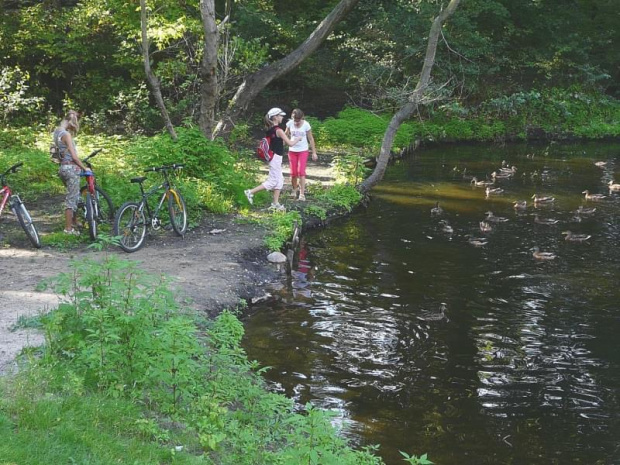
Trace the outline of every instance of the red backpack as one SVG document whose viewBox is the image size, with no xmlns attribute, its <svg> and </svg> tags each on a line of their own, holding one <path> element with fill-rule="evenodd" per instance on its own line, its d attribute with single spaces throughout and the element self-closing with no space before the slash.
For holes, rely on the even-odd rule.
<svg viewBox="0 0 620 465">
<path fill-rule="evenodd" d="M 267 136 L 259 141 L 256 151 L 257 157 L 267 163 L 269 163 L 273 158 L 274 153 L 270 149 L 270 145 L 271 137 Z"/>
</svg>

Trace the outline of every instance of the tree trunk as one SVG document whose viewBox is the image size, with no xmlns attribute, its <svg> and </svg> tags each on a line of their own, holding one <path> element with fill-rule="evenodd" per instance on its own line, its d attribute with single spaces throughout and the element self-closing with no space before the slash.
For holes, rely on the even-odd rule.
<svg viewBox="0 0 620 465">
<path fill-rule="evenodd" d="M 232 129 L 241 112 L 245 110 L 250 102 L 271 82 L 294 69 L 318 48 L 333 30 L 337 23 L 343 19 L 357 4 L 360 0 L 342 0 L 299 47 L 284 58 L 261 69 L 248 76 L 240 86 L 228 106 L 224 114 L 216 126 L 213 137 L 227 135 Z"/>
<path fill-rule="evenodd" d="M 200 11 L 202 20 L 204 35 L 204 46 L 201 70 L 201 96 L 199 122 L 199 126 L 202 132 L 207 138 L 211 138 L 215 119 L 215 108 L 218 94 L 217 71 L 217 57 L 219 37 L 215 17 L 215 7 L 214 0 L 200 0 Z"/>
<path fill-rule="evenodd" d="M 379 155 L 377 159 L 377 164 L 373 172 L 360 186 L 360 191 L 365 194 L 375 185 L 382 180 L 386 170 L 390 154 L 395 136 L 402 123 L 410 117 L 415 112 L 423 98 L 430 80 L 431 71 L 435 61 L 437 45 L 443 23 L 455 10 L 461 0 L 451 0 L 448 5 L 434 20 L 430 31 L 425 59 L 418 83 L 409 100 L 392 118 L 384 135 Z"/>
<path fill-rule="evenodd" d="M 151 88 L 162 117 L 165 123 L 166 128 L 172 139 L 176 140 L 177 136 L 166 108 L 161 92 L 160 82 L 152 70 L 150 64 L 149 49 L 149 45 L 147 33 L 147 17 L 145 0 L 140 0 L 141 12 L 141 27 L 142 51 L 146 76 Z"/>
</svg>

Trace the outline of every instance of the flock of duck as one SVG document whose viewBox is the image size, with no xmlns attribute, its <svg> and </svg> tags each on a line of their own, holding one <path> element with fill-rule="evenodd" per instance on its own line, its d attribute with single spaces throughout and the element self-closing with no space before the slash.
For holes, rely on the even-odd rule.
<svg viewBox="0 0 620 465">
<path fill-rule="evenodd" d="M 463 179 L 468 180 L 475 187 L 484 188 L 486 198 L 505 194 L 505 189 L 496 186 L 497 180 L 509 180 L 513 178 L 518 170 L 516 166 L 508 166 L 504 160 L 501 167 L 491 173 L 490 179 L 480 180 L 474 176 L 467 175 L 466 168 L 463 172 Z M 491 232 L 497 224 L 508 222 L 508 218 L 494 215 L 492 211 L 486 211 L 486 218 L 479 223 L 480 232 L 484 234 Z M 587 243 L 592 236 L 585 234 L 577 234 L 568 230 L 562 232 L 565 241 L 576 243 Z M 556 198 L 549 196 L 541 196 L 535 194 L 530 198 L 535 208 L 554 205 Z M 596 207 L 589 207 L 579 206 L 574 213 L 573 221 L 581 222 L 583 217 L 592 216 L 596 211 Z M 553 260 L 557 257 L 555 253 L 542 251 L 536 245 L 530 249 L 535 260 Z M 586 201 L 598 202 L 608 200 L 608 195 L 592 193 L 587 189 L 582 192 Z M 467 235 L 469 244 L 476 247 L 482 247 L 488 244 L 488 238 L 483 236 L 479 237 Z M 546 225 L 556 225 L 560 220 L 549 218 L 542 218 L 535 214 L 534 223 Z M 454 230 L 446 219 L 441 219 L 438 224 L 442 232 L 449 235 L 453 234 Z M 516 200 L 512 207 L 518 212 L 524 212 L 528 206 L 528 200 Z M 431 211 L 431 216 L 439 218 L 443 216 L 444 212 L 437 201 Z M 620 192 L 620 185 L 612 180 L 608 183 L 609 194 Z M 607 162 L 595 162 L 598 168 L 606 168 Z"/>
</svg>

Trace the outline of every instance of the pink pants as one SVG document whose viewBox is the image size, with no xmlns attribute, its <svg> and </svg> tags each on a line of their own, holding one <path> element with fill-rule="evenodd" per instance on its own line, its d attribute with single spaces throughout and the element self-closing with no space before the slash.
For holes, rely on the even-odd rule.
<svg viewBox="0 0 620 465">
<path fill-rule="evenodd" d="M 296 152 L 290 151 L 288 153 L 291 173 L 291 177 L 306 177 L 306 167 L 309 151 Z"/>
</svg>

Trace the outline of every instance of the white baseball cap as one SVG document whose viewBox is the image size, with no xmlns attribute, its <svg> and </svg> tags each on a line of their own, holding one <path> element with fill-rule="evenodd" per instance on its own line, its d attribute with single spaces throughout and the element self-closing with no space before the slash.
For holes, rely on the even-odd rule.
<svg viewBox="0 0 620 465">
<path fill-rule="evenodd" d="M 285 116 L 286 114 L 283 110 L 277 107 L 273 107 L 275 108 L 270 109 L 267 114 L 268 118 L 271 118 L 278 115 Z"/>
</svg>

